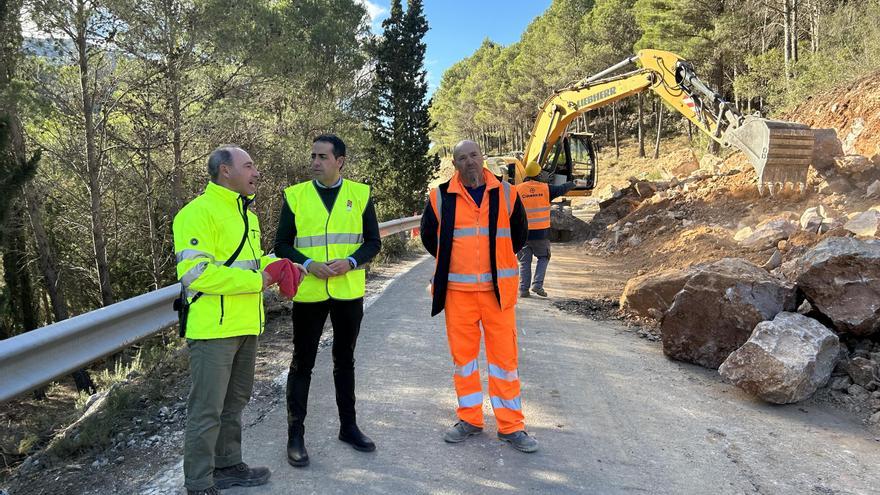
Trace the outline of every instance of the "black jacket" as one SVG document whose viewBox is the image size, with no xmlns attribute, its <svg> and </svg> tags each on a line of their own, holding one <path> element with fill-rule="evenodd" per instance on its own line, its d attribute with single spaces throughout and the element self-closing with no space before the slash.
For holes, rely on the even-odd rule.
<svg viewBox="0 0 880 495">
<path fill-rule="evenodd" d="M 429 199 L 422 217 L 420 228 L 421 241 L 428 252 L 437 259 L 437 263 L 433 283 L 433 296 L 431 316 L 439 314 L 445 307 L 446 292 L 455 223 L 456 195 L 448 193 L 449 181 L 438 186 L 438 194 L 442 195 L 440 230 L 439 240 L 437 235 L 438 221 Z M 528 234 L 528 226 L 526 213 L 518 195 L 510 218 L 511 236 L 514 254 L 518 252 L 525 244 Z M 489 227 L 490 251 L 495 253 L 499 207 L 500 187 L 485 191 L 489 196 Z M 497 257 L 491 257 L 491 268 L 494 292 L 500 306 L 501 300 L 497 282 Z"/>
</svg>

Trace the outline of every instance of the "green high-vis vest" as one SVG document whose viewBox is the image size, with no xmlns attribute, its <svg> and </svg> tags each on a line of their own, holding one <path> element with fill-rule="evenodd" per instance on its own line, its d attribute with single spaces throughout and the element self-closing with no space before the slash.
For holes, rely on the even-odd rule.
<svg viewBox="0 0 880 495">
<path fill-rule="evenodd" d="M 284 192 L 288 206 L 295 215 L 296 234 L 293 246 L 308 258 L 316 262 L 326 262 L 337 259 L 347 259 L 363 244 L 363 214 L 369 200 L 370 190 L 368 185 L 347 180 L 343 180 L 332 210 L 328 211 L 317 191 L 317 185 L 312 181 L 302 183 L 286 188 Z M 341 275 L 322 280 L 311 273 L 303 280 L 293 301 L 298 302 L 318 302 L 330 299 L 351 300 L 363 297 L 365 292 L 365 270 L 360 266 Z"/>
</svg>

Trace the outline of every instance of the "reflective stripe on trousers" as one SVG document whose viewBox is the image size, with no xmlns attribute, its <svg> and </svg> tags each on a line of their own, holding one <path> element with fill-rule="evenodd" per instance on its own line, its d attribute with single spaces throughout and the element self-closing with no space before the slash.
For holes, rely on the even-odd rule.
<svg viewBox="0 0 880 495">
<path fill-rule="evenodd" d="M 447 288 L 445 312 L 447 336 L 455 368 L 453 376 L 457 406 L 456 413 L 459 419 L 478 427 L 484 427 L 483 408 L 483 393 L 477 361 L 481 345 L 481 339 L 485 338 L 485 347 L 488 364 L 488 391 L 500 433 L 511 433 L 525 428 L 521 405 L 516 332 L 515 308 L 501 309 L 493 291 L 463 291 Z"/>
</svg>

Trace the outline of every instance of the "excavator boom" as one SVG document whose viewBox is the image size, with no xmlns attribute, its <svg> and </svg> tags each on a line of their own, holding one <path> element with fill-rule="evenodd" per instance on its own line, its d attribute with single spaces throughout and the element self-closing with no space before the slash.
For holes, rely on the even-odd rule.
<svg viewBox="0 0 880 495">
<path fill-rule="evenodd" d="M 532 162 L 552 173 L 549 156 L 570 123 L 579 115 L 649 89 L 653 91 L 671 107 L 693 123 L 702 132 L 723 146 L 731 146 L 743 152 L 749 159 L 757 173 L 760 193 L 767 186 L 771 194 L 789 182 L 804 187 L 813 151 L 813 132 L 807 125 L 797 123 L 765 119 L 758 116 L 743 116 L 736 108 L 707 86 L 697 77 L 691 64 L 672 53 L 659 50 L 641 50 L 635 55 L 609 68 L 559 91 L 550 96 L 542 106 L 533 128 L 521 163 L 525 166 Z M 632 64 L 638 64 L 638 69 L 622 74 L 613 74 Z"/>
</svg>

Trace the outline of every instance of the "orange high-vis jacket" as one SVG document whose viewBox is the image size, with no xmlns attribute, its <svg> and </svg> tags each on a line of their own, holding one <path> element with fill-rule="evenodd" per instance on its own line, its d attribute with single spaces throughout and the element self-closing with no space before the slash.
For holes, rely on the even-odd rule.
<svg viewBox="0 0 880 495">
<path fill-rule="evenodd" d="M 536 230 L 549 229 L 551 225 L 550 218 L 550 193 L 548 184 L 532 180 L 523 182 L 517 186 L 517 192 L 524 205 L 528 221 L 529 230 Z"/>
<path fill-rule="evenodd" d="M 437 258 L 432 288 L 434 295 L 433 316 L 444 309 L 446 288 L 463 291 L 494 291 L 502 309 L 510 308 L 515 304 L 518 291 L 518 267 L 516 252 L 524 245 L 528 230 L 525 212 L 514 187 L 495 178 L 488 170 L 484 170 L 486 186 L 481 205 L 476 205 L 456 172 L 450 181 L 432 189 L 422 222 L 422 240 L 429 252 Z"/>
</svg>

